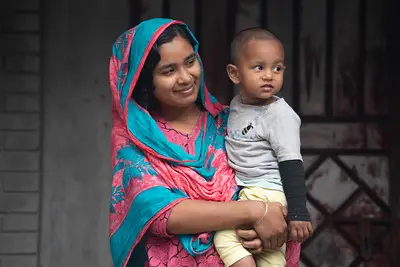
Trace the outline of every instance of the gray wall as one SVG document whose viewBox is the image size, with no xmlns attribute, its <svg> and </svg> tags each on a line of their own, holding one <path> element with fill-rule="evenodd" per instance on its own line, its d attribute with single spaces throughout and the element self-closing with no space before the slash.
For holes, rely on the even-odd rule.
<svg viewBox="0 0 400 267">
<path fill-rule="evenodd" d="M 40 100 L 41 96 L 40 75 L 41 71 L 40 60 L 40 4 L 38 0 L 25 1 L 19 0 L 15 1 L 0 1 L 0 267 L 32 267 L 37 266 L 38 253 L 41 182 L 41 146 L 40 141 L 42 120 Z"/>
<path fill-rule="evenodd" d="M 99 0 L 70 0 L 54 1 L 46 0 L 44 11 L 46 15 L 44 22 L 44 79 L 43 84 L 45 112 L 44 117 L 43 172 L 42 231 L 40 264 L 45 267 L 96 266 L 111 266 L 108 236 L 108 213 L 111 178 L 109 143 L 110 131 L 110 97 L 108 83 L 108 65 L 112 44 L 119 34 L 128 27 L 128 11 L 125 1 Z"/>
</svg>

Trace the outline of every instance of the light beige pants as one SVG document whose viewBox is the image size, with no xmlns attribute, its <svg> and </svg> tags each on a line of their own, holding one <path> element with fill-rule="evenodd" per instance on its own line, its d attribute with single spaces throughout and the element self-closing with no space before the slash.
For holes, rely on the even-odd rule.
<svg viewBox="0 0 400 267">
<path fill-rule="evenodd" d="M 231 229 L 216 232 L 214 239 L 214 243 L 217 251 L 226 266 L 230 266 L 246 256 L 251 256 L 252 254 L 242 246 L 239 239 L 236 234 L 235 230 Z M 282 205 L 287 206 L 286 198 L 283 192 L 279 191 L 266 189 L 258 187 L 248 187 L 242 189 L 239 194 L 239 200 L 261 200 L 265 202 L 280 202 Z M 285 243 L 282 247 L 276 250 L 269 250 L 254 256 L 258 267 L 283 267 L 286 265 L 285 254 L 286 247 Z"/>
</svg>

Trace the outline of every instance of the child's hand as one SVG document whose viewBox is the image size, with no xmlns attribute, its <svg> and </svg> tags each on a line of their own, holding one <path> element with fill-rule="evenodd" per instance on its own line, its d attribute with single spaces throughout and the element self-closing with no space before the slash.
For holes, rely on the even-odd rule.
<svg viewBox="0 0 400 267">
<path fill-rule="evenodd" d="M 289 239 L 293 241 L 294 242 L 303 242 L 310 237 L 313 231 L 312 227 L 311 222 L 303 221 L 289 221 L 288 223 Z"/>
</svg>

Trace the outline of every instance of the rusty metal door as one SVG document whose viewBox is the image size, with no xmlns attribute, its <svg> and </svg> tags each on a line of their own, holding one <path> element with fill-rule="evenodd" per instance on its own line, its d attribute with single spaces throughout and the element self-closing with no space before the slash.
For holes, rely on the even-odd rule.
<svg viewBox="0 0 400 267">
<path fill-rule="evenodd" d="M 389 266 L 388 254 L 389 250 L 390 228 L 388 138 L 387 133 L 388 122 L 386 73 L 385 20 L 385 7 L 383 2 L 368 0 L 347 1 L 343 0 L 328 1 L 304 0 L 294 4 L 293 25 L 293 62 L 292 83 L 293 105 L 303 119 L 302 142 L 306 170 L 308 191 L 308 203 L 316 230 L 312 238 L 304 244 L 302 252 L 302 266 L 333 266 L 337 267 L 352 266 Z"/>
<path fill-rule="evenodd" d="M 301 135 L 308 191 L 308 205 L 315 229 L 314 236 L 303 245 L 300 267 L 372 267 L 399 266 L 394 262 L 390 266 L 389 255 L 395 248 L 389 246 L 392 217 L 389 202 L 389 111 L 386 36 L 387 2 L 372 0 L 266 0 L 229 0 L 225 1 L 203 0 L 154 1 L 132 1 L 132 23 L 152 17 L 164 16 L 183 20 L 195 31 L 199 41 L 206 72 L 206 80 L 213 93 L 224 103 L 228 103 L 234 94 L 234 89 L 226 77 L 225 66 L 229 59 L 229 44 L 236 31 L 251 26 L 262 26 L 277 34 L 284 44 L 287 68 L 281 96 L 287 100 L 302 118 L 303 123 Z"/>
</svg>

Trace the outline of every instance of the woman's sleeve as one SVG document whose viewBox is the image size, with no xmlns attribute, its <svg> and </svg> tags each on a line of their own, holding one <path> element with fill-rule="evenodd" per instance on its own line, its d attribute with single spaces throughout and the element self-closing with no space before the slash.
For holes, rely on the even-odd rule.
<svg viewBox="0 0 400 267">
<path fill-rule="evenodd" d="M 159 215 L 152 223 L 150 226 L 149 231 L 151 233 L 157 236 L 167 238 L 173 237 L 167 231 L 167 221 L 171 213 L 172 209 L 169 209 Z"/>
</svg>

